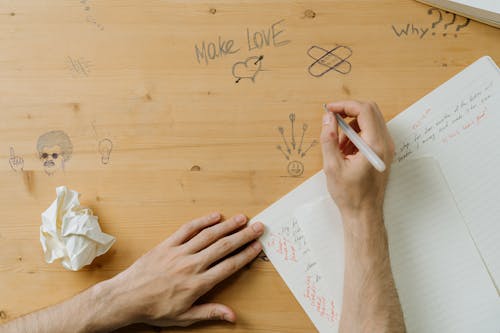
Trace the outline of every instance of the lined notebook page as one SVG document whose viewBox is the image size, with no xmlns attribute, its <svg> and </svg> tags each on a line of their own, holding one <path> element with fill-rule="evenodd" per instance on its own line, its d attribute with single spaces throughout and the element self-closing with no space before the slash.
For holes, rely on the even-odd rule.
<svg viewBox="0 0 500 333">
<path fill-rule="evenodd" d="M 339 211 L 329 194 L 301 206 L 294 211 L 294 215 L 302 229 L 305 237 L 310 243 L 310 248 L 311 254 L 318 266 L 317 270 L 320 272 L 324 280 L 324 288 L 330 300 L 330 307 L 334 308 L 335 320 L 339 321 L 342 305 L 344 270 L 344 238 L 342 220 Z"/>
<path fill-rule="evenodd" d="M 339 215 L 336 207 L 331 200 L 326 212 L 332 214 L 325 222 L 324 211 L 320 213 L 321 220 L 314 221 L 312 216 L 302 214 L 310 210 L 309 206 L 328 196 L 324 172 L 319 172 L 252 219 L 250 223 L 261 221 L 266 225 L 266 230 L 260 240 L 266 254 L 299 303 L 307 314 L 319 332 L 324 333 L 338 332 L 342 295 L 335 292 L 342 289 L 342 280 L 330 280 L 337 273 L 343 275 L 343 260 L 337 264 L 330 258 L 318 258 L 318 244 L 330 244 L 338 253 L 337 257 L 344 258 L 342 243 L 332 244 L 332 234 L 343 234 L 342 228 L 337 232 L 332 229 L 341 224 L 340 219 L 333 224 L 332 219 Z M 329 266 L 321 265 L 325 262 L 329 262 Z M 336 270 L 332 270 L 331 265 L 335 265 Z M 306 234 L 313 235 L 306 238 Z"/>
<path fill-rule="evenodd" d="M 433 158 L 413 159 L 393 166 L 387 191 L 385 205 L 385 223 L 388 234 L 392 268 L 404 314 L 408 332 L 487 332 L 496 333 L 500 331 L 500 300 L 464 223 L 437 163 Z"/>
<path fill-rule="evenodd" d="M 389 122 L 388 126 L 396 145 L 395 163 L 420 156 L 433 156 L 438 160 L 443 173 L 474 240 L 497 288 L 500 286 L 500 112 L 500 71 L 490 57 L 483 57 L 413 105 Z"/>
</svg>

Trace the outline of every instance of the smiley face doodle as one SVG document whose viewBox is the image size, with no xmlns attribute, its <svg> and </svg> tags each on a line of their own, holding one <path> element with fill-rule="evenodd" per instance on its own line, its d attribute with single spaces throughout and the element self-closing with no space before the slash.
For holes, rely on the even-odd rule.
<svg viewBox="0 0 500 333">
<path fill-rule="evenodd" d="M 72 142 L 69 137 L 64 131 L 57 130 L 45 133 L 38 138 L 37 145 L 37 149 L 40 160 L 42 161 L 44 170 L 47 175 L 52 175 L 59 169 L 64 170 L 65 163 L 71 159 L 73 148 Z"/>
<path fill-rule="evenodd" d="M 241 79 L 249 79 L 253 82 L 255 82 L 255 78 L 260 71 L 261 71 L 263 55 L 260 56 L 253 56 L 249 57 L 244 61 L 240 61 L 233 64 L 232 70 L 232 74 L 235 79 L 237 84 Z"/>
<path fill-rule="evenodd" d="M 277 145 L 276 147 L 281 153 L 284 158 L 288 161 L 287 170 L 288 174 L 293 177 L 301 177 L 304 172 L 304 167 L 303 160 L 307 153 L 318 143 L 315 139 L 308 145 L 304 145 L 304 140 L 306 132 L 308 129 L 308 124 L 303 123 L 301 128 L 302 130 L 301 135 L 296 137 L 295 129 L 296 129 L 295 123 L 296 119 L 295 113 L 290 113 L 288 118 L 290 122 L 290 140 L 285 135 L 285 129 L 282 125 L 277 128 L 282 140 L 282 144 Z"/>
<path fill-rule="evenodd" d="M 295 160 L 288 163 L 287 169 L 288 173 L 293 177 L 298 177 L 302 175 L 304 171 L 304 166 L 302 162 Z"/>
</svg>

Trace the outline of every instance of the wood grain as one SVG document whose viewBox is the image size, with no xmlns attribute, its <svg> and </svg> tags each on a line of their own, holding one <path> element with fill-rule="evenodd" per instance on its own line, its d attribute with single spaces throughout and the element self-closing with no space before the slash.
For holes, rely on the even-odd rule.
<svg viewBox="0 0 500 333">
<path fill-rule="evenodd" d="M 289 113 L 296 114 L 296 137 L 307 123 L 304 146 L 316 140 L 320 132 L 321 102 L 343 99 L 376 100 L 387 121 L 484 54 L 490 55 L 496 62 L 500 62 L 500 30 L 474 21 L 457 32 L 456 25 L 466 20 L 457 16 L 457 23 L 444 29 L 445 21 L 430 29 L 437 16 L 427 13 L 429 7 L 413 1 L 388 0 L 324 1 L 188 1 L 149 0 L 67 1 L 0 1 L 0 218 L 0 323 L 69 297 L 99 281 L 112 277 L 188 220 L 216 209 L 227 215 L 243 212 L 251 217 L 322 168 L 320 148 L 315 146 L 302 158 L 294 154 L 305 166 L 301 177 L 291 177 L 287 171 L 288 162 L 276 146 L 283 145 L 278 128 L 283 126 L 286 137 L 290 141 Z M 233 332 L 311 332 L 315 329 L 270 263 L 259 259 L 206 297 L 229 305 L 235 309 L 239 319 L 235 325 L 212 323 L 168 331 Z M 65 185 L 82 193 L 82 202 L 98 214 L 103 229 L 118 238 L 112 250 L 78 273 L 66 271 L 58 264 L 45 264 L 39 241 L 40 214 L 55 198 L 55 186 Z M 51 177 L 45 173 L 36 148 L 38 136 L 52 130 L 65 130 L 73 144 L 72 158 Z M 338 44 L 351 48 L 351 71 L 345 75 L 333 70 L 316 79 L 306 69 L 315 61 L 306 54 L 311 45 L 329 49 Z M 233 40 L 232 52 L 206 62 L 197 60 L 195 45 L 218 41 L 219 36 L 224 41 Z M 281 46 L 269 45 L 257 50 L 248 50 L 247 32 L 266 31 L 278 21 L 276 42 L 291 41 Z M 261 70 L 254 80 L 242 79 L 237 83 L 231 72 L 234 63 L 262 54 Z M 106 137 L 114 143 L 109 163 L 103 165 L 97 144 Z M 24 161 L 23 172 L 10 167 L 10 146 Z M 120 332 L 151 332 L 155 329 L 140 326 L 125 328 Z M 409 34 L 398 37 L 394 31 L 408 26 Z M 411 32 L 415 29 L 428 29 L 424 36 Z"/>
</svg>

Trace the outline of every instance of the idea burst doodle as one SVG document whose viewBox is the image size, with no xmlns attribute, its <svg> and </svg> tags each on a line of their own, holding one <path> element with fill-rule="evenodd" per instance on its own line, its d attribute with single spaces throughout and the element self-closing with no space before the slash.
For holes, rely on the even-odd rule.
<svg viewBox="0 0 500 333">
<path fill-rule="evenodd" d="M 318 143 L 315 139 L 308 145 L 304 146 L 304 138 L 305 134 L 308 129 L 308 125 L 304 122 L 302 125 L 300 138 L 297 142 L 295 132 L 295 122 L 296 118 L 295 113 L 289 113 L 290 127 L 290 137 L 289 141 L 285 136 L 285 128 L 281 126 L 278 128 L 283 144 L 277 145 L 277 148 L 282 154 L 288 162 L 287 169 L 288 174 L 293 177 L 298 177 L 302 175 L 304 171 L 304 167 L 302 160 L 310 150 L 312 148 Z"/>
</svg>

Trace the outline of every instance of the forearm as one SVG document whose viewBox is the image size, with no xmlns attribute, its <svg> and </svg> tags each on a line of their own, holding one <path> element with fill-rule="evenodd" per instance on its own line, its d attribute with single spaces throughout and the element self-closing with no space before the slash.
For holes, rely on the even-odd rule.
<svg viewBox="0 0 500 333">
<path fill-rule="evenodd" d="M 109 286 L 109 281 L 105 281 L 90 288 L 70 299 L 62 303 L 31 313 L 0 326 L 0 333 L 14 332 L 23 333 L 30 333 L 97 332 L 106 332 L 118 328 L 127 324 L 127 318 L 122 314 L 118 313 L 116 304 L 116 300 L 118 296 L 115 289 Z"/>
<path fill-rule="evenodd" d="M 340 325 L 340 332 L 405 332 L 404 320 L 391 269 L 386 232 L 381 211 L 374 211 L 354 217 L 344 217 L 345 263 L 343 307 Z"/>
</svg>

